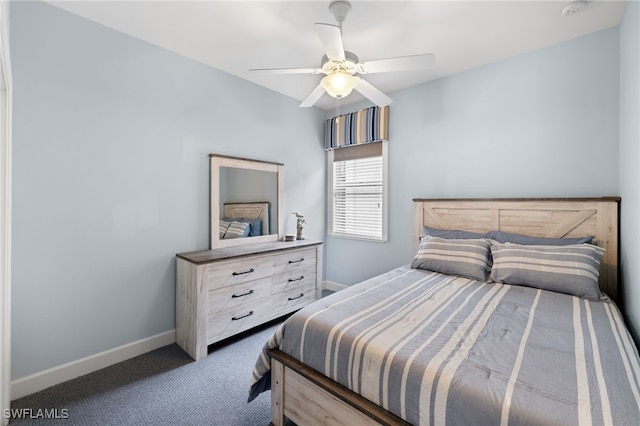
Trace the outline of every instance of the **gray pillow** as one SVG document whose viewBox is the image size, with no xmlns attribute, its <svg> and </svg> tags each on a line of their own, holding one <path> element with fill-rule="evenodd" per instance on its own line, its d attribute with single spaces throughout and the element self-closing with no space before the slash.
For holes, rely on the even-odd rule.
<svg viewBox="0 0 640 426">
<path fill-rule="evenodd" d="M 246 222 L 233 221 L 230 225 L 225 234 L 223 239 L 230 239 L 246 237 L 249 235 L 250 227 L 250 223 Z"/>
<path fill-rule="evenodd" d="M 485 237 L 501 243 L 512 243 L 524 245 L 571 245 L 587 243 L 591 244 L 594 237 L 593 236 L 589 236 L 574 238 L 558 238 L 536 237 L 519 234 L 503 232 L 501 231 L 489 231 Z"/>
<path fill-rule="evenodd" d="M 433 228 L 427 226 L 423 226 L 421 236 L 431 236 L 448 239 L 479 239 L 487 237 L 484 233 L 479 233 L 460 230 L 448 230 Z"/>
<path fill-rule="evenodd" d="M 490 265 L 489 259 L 490 247 L 489 241 L 485 239 L 446 239 L 430 236 L 421 237 L 421 240 L 418 251 L 411 264 L 411 268 L 428 270 L 446 274 L 463 276 L 482 281 L 486 280 Z"/>
<path fill-rule="evenodd" d="M 249 233 L 248 236 L 258 236 L 262 235 L 262 219 L 258 219 L 236 218 L 229 218 L 225 217 L 224 220 L 231 222 L 236 221 L 241 222 L 245 222 L 250 223 Z"/>
<path fill-rule="evenodd" d="M 600 300 L 601 293 L 598 283 L 600 262 L 605 249 L 591 244 L 584 244 L 560 246 L 523 245 L 492 242 L 491 247 L 493 262 L 490 278 L 493 282 L 526 286 L 568 294 L 592 300 Z"/>
<path fill-rule="evenodd" d="M 222 219 L 220 220 L 219 221 L 219 238 L 223 239 L 226 232 L 231 224 L 231 221 L 230 221 Z"/>
</svg>

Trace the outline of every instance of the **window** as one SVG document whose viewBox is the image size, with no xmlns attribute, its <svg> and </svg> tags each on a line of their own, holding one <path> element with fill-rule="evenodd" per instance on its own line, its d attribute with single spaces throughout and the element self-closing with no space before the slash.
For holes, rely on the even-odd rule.
<svg viewBox="0 0 640 426">
<path fill-rule="evenodd" d="M 329 201 L 329 232 L 331 236 L 380 241 L 385 242 L 387 238 L 387 141 L 351 146 L 329 151 Z"/>
</svg>

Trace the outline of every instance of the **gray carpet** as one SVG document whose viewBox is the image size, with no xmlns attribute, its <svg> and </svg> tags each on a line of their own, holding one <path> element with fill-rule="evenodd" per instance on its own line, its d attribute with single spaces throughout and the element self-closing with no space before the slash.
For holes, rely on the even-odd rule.
<svg viewBox="0 0 640 426">
<path fill-rule="evenodd" d="M 56 410 L 59 415 L 64 415 L 63 409 L 67 410 L 68 418 L 55 420 L 37 419 L 12 419 L 10 425 L 34 425 L 53 424 L 70 425 L 251 425 L 268 425 L 270 421 L 270 392 L 263 393 L 251 403 L 247 403 L 248 391 L 253 366 L 263 346 L 279 324 L 275 322 L 223 343 L 209 347 L 209 357 L 195 363 L 176 343 L 129 360 L 14 401 L 11 405 L 12 409 L 31 409 L 31 417 L 37 417 L 39 410 Z"/>
</svg>

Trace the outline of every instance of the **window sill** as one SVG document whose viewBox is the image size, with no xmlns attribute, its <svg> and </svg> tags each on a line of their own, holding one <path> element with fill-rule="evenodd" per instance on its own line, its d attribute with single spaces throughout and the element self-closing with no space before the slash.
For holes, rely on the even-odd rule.
<svg viewBox="0 0 640 426">
<path fill-rule="evenodd" d="M 388 241 L 386 237 L 384 238 L 377 238 L 361 236 L 356 235 L 342 234 L 329 233 L 328 236 L 334 238 L 354 240 L 364 241 L 378 243 L 385 243 Z"/>
</svg>

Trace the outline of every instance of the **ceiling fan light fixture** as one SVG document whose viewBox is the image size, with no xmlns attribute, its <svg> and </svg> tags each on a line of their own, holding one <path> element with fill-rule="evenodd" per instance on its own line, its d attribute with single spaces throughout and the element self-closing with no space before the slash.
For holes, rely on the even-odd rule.
<svg viewBox="0 0 640 426">
<path fill-rule="evenodd" d="M 348 96 L 357 85 L 359 80 L 350 74 L 342 71 L 336 71 L 324 77 L 321 81 L 321 85 L 329 95 L 335 98 L 340 99 Z"/>
</svg>

